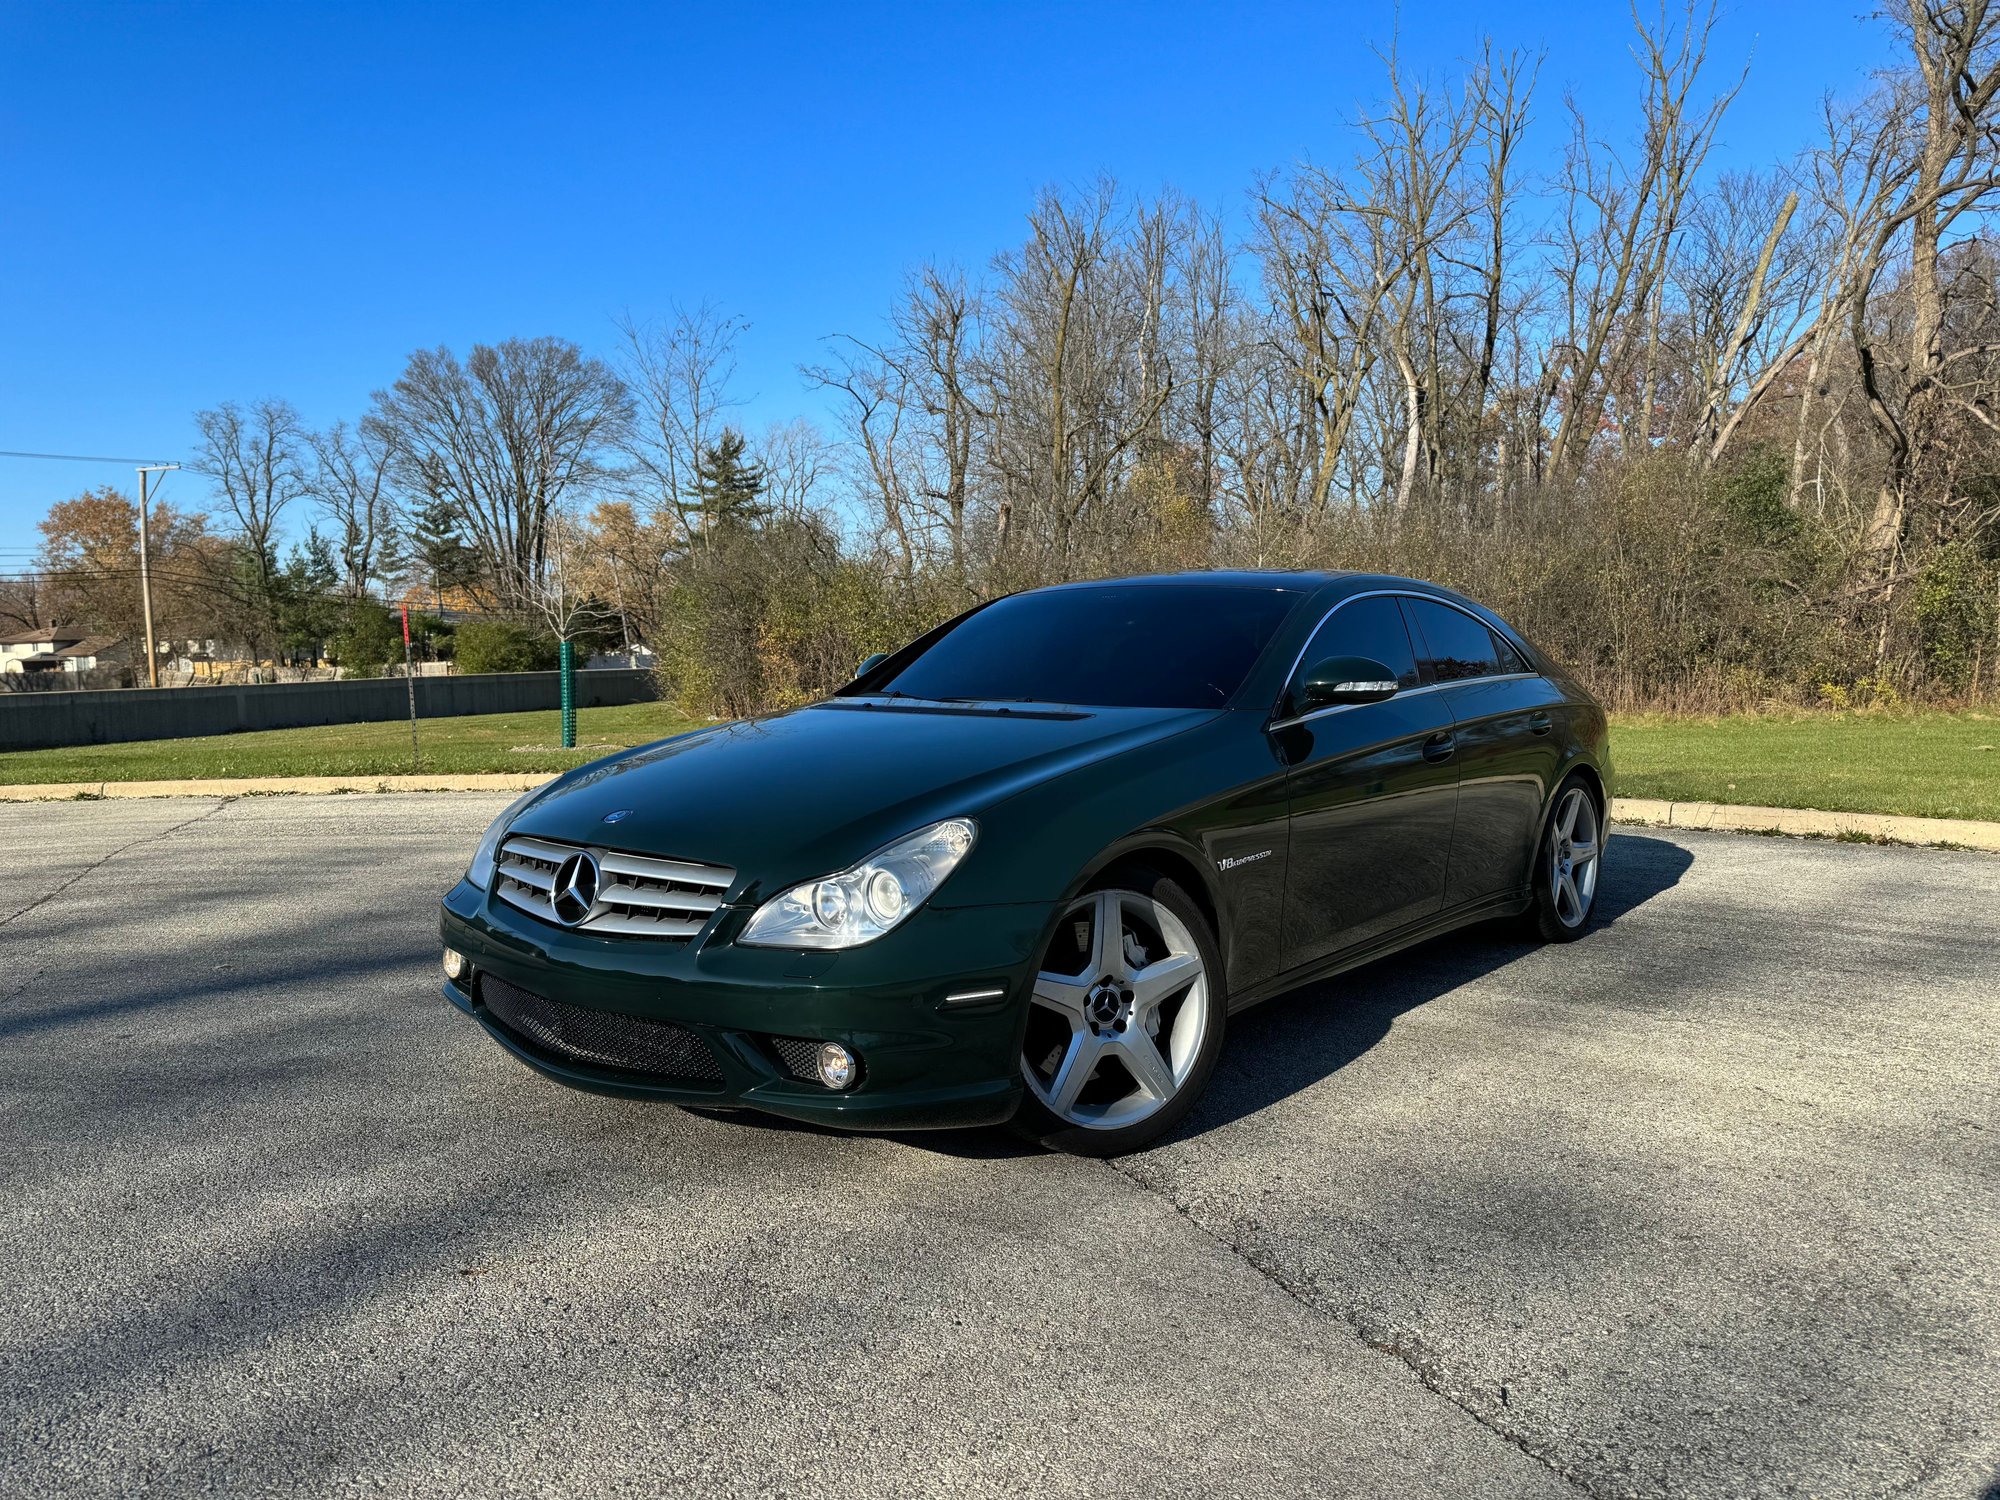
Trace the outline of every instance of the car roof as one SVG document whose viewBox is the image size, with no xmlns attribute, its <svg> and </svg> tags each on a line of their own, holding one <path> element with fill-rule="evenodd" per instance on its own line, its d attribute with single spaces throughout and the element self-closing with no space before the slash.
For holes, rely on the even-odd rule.
<svg viewBox="0 0 2000 1500">
<path fill-rule="evenodd" d="M 1104 577 L 1044 586 L 1023 592 L 1077 591 L 1110 586 L 1160 586 L 1164 585 L 1261 588 L 1283 592 L 1307 592 L 1341 579 L 1363 575 L 1328 571 L 1261 570 L 1236 569 L 1232 570 L 1203 570 L 1161 574 Z"/>
<path fill-rule="evenodd" d="M 1100 578 L 1044 586 L 1022 592 L 1035 593 L 1084 590 L 1114 586 L 1173 586 L 1259 588 L 1275 592 L 1326 593 L 1336 596 L 1382 588 L 1414 589 L 1454 598 L 1460 597 L 1451 589 L 1419 579 L 1351 570 L 1224 569 Z"/>
<path fill-rule="evenodd" d="M 1178 586 L 1256 588 L 1299 596 L 1296 605 L 1299 614 L 1308 614 L 1354 595 L 1378 591 L 1425 594 L 1468 608 L 1507 635 L 1514 644 L 1532 650 L 1520 633 L 1486 605 L 1445 586 L 1406 576 L 1346 570 L 1234 570 L 1209 570 L 1084 580 L 1023 591 L 1024 595 L 1115 586 Z"/>
</svg>

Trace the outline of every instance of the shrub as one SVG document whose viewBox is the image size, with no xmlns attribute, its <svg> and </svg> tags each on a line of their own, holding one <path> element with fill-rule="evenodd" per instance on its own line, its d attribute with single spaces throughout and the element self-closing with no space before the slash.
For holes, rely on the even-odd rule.
<svg viewBox="0 0 2000 1500">
<path fill-rule="evenodd" d="M 1917 578 L 1914 611 L 1919 646 L 1929 678 L 1952 691 L 1961 692 L 1971 685 L 1995 628 L 1994 581 L 1991 570 L 1969 543 L 1959 541 L 1938 549 Z"/>
<path fill-rule="evenodd" d="M 551 636 L 515 622 L 499 620 L 475 620 L 462 623 L 456 629 L 454 638 L 455 658 L 459 671 L 469 673 L 544 671 L 558 668 L 560 656 L 559 643 Z"/>
<path fill-rule="evenodd" d="M 379 678 L 389 663 L 401 660 L 401 640 L 399 623 L 389 610 L 373 600 L 359 599 L 347 605 L 339 628 L 329 645 L 329 656 L 342 670 L 343 676 L 352 679 Z"/>
<path fill-rule="evenodd" d="M 452 624 L 430 614 L 412 613 L 410 621 L 413 643 L 418 654 L 430 660 L 449 660 L 453 658 L 455 633 Z"/>
</svg>

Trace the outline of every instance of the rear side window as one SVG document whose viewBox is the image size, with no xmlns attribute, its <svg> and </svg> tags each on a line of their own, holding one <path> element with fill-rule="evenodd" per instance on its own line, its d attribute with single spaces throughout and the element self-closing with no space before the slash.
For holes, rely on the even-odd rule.
<svg viewBox="0 0 2000 1500">
<path fill-rule="evenodd" d="M 1301 669 L 1309 669 L 1316 661 L 1335 656 L 1364 657 L 1387 666 L 1404 690 L 1416 687 L 1420 682 L 1416 655 L 1395 598 L 1384 595 L 1357 599 L 1340 607 L 1321 625 L 1301 658 Z"/>
<path fill-rule="evenodd" d="M 1455 608 L 1430 600 L 1406 597 L 1402 602 L 1411 619 L 1411 635 L 1417 640 L 1425 676 L 1432 682 L 1445 683 L 1493 676 L 1522 668 L 1502 665 L 1502 644 L 1481 621 Z"/>
</svg>

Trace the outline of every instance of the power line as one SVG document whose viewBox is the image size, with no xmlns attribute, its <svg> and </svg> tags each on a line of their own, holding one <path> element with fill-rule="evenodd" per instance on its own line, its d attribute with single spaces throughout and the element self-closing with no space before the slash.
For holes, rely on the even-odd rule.
<svg viewBox="0 0 2000 1500">
<path fill-rule="evenodd" d="M 137 579 L 140 569 L 135 565 L 85 565 L 0 573 L 0 583 L 35 585 L 124 582 Z M 333 587 L 309 591 L 304 597 L 316 602 L 340 604 L 362 599 L 393 610 L 408 603 L 408 594 L 422 590 L 414 585 L 402 595 L 385 590 L 366 589 L 352 594 L 336 583 Z M 193 588 L 226 590 L 231 580 L 219 575 L 170 567 L 153 567 L 153 578 Z M 443 605 L 443 613 L 465 617 L 488 619 L 510 619 L 514 616 L 497 606 L 475 603 Z M 241 605 L 249 601 L 225 595 L 229 602 Z"/>
<path fill-rule="evenodd" d="M 0 457 L 25 459 L 73 461 L 114 464 L 148 464 L 168 462 L 155 457 L 141 458 L 110 457 L 99 455 L 84 455 L 8 450 L 0 450 Z"/>
</svg>

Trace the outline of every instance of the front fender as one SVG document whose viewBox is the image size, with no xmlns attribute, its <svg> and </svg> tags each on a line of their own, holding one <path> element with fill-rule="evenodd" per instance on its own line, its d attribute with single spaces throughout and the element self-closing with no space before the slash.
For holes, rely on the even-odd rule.
<svg viewBox="0 0 2000 1500">
<path fill-rule="evenodd" d="M 1203 844 L 1216 807 L 1241 801 L 1245 788 L 1262 785 L 1284 774 L 1261 730 L 1262 714 L 1228 711 L 1191 730 L 1065 772 L 1026 788 L 979 814 L 979 844 L 941 889 L 933 902 L 953 906 L 1009 905 L 1055 901 L 1072 894 L 1121 853 L 1153 845 L 1171 845 L 1209 883 L 1214 870 Z"/>
</svg>

